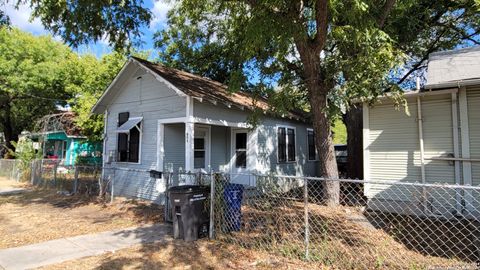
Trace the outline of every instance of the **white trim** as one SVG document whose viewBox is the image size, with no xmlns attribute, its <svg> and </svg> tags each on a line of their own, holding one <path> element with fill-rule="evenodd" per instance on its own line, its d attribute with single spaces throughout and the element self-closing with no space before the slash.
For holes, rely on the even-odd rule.
<svg viewBox="0 0 480 270">
<path fill-rule="evenodd" d="M 176 117 L 178 118 L 174 118 L 158 119 L 157 121 L 158 123 L 167 124 L 179 123 L 183 123 L 187 122 L 187 118 L 185 117 Z"/>
<path fill-rule="evenodd" d="M 161 76 L 154 71 L 153 71 L 142 63 L 137 60 L 133 58 L 130 59 L 143 68 L 149 73 L 154 76 L 157 80 L 167 85 L 167 87 L 175 91 L 179 96 L 184 97 L 189 97 L 184 92 L 177 88 L 177 87 Z"/>
<path fill-rule="evenodd" d="M 469 133 L 468 112 L 467 95 L 465 87 L 461 87 L 459 94 L 460 116 L 461 135 L 462 149 L 462 159 L 470 159 L 470 138 Z M 470 161 L 463 161 L 463 175 L 464 185 L 472 185 L 471 165 Z"/>
<path fill-rule="evenodd" d="M 156 170 L 159 171 L 163 171 L 164 167 L 164 157 L 165 153 L 164 146 L 164 133 L 165 125 L 162 123 L 158 122 L 157 125 L 157 155 Z"/>
<path fill-rule="evenodd" d="M 363 161 L 364 179 L 371 179 L 370 164 L 370 150 L 369 152 L 370 140 L 369 111 L 369 106 L 367 103 L 363 103 L 363 131 L 362 129 L 363 137 Z M 370 185 L 366 183 L 364 189 L 364 195 L 368 196 L 370 188 Z"/>
<path fill-rule="evenodd" d="M 105 179 L 105 169 L 104 169 L 109 157 L 107 155 L 107 143 L 108 137 L 107 133 L 108 125 L 108 110 L 105 110 L 104 115 L 104 123 L 103 138 L 102 165 L 102 179 Z M 71 161 L 73 158 L 72 151 L 69 151 L 70 155 L 69 160 L 70 160 L 70 164 L 72 164 Z M 74 147 L 70 146 L 71 150 Z M 73 145 L 73 142 L 70 143 Z"/>
<path fill-rule="evenodd" d="M 463 185 L 472 185 L 472 173 L 471 162 L 466 160 L 470 159 L 470 141 L 469 128 L 468 109 L 467 94 L 466 87 L 461 87 L 459 93 L 460 124 L 461 141 L 462 145 L 462 158 L 466 159 L 463 163 Z M 464 191 L 464 200 L 467 211 L 472 211 L 476 209 L 472 204 L 473 200 L 471 191 Z"/>
<path fill-rule="evenodd" d="M 247 129 L 241 128 L 231 128 L 230 145 L 230 151 L 231 155 L 230 162 L 230 173 L 234 173 L 238 174 L 239 172 L 233 170 L 240 169 L 247 171 L 251 169 L 251 166 L 248 165 L 254 165 L 249 163 L 249 159 L 250 159 L 248 153 L 250 147 L 252 146 L 248 144 L 248 143 L 250 135 Z M 247 138 L 246 147 L 246 168 L 237 168 L 235 164 L 236 162 L 236 138 L 235 134 L 237 133 L 246 133 Z"/>
<path fill-rule="evenodd" d="M 426 96 L 441 95 L 445 94 L 456 93 L 458 92 L 458 88 L 450 88 L 452 89 L 436 90 L 435 91 L 429 90 L 422 90 L 408 91 L 403 93 L 404 97 L 407 98 L 412 97 L 416 97 L 420 96 L 421 97 Z M 378 97 L 378 100 L 383 100 L 391 98 L 392 94 L 389 93 L 382 96 Z"/>
<path fill-rule="evenodd" d="M 307 147 L 306 151 L 307 155 L 307 162 L 314 162 L 319 161 L 319 158 L 317 149 L 315 143 L 315 133 L 313 128 L 306 128 L 306 137 Z M 310 131 L 312 131 L 314 135 L 314 139 L 315 155 L 315 159 L 310 159 L 309 154 L 309 150 L 308 133 Z"/>
<path fill-rule="evenodd" d="M 186 97 L 186 112 L 185 133 L 185 171 L 190 172 L 194 171 L 194 155 L 193 157 L 194 149 L 194 126 L 195 126 L 194 122 L 188 121 L 192 118 L 193 114 L 193 106 L 194 102 L 190 96 Z"/>
<path fill-rule="evenodd" d="M 105 98 L 108 93 L 112 90 L 117 83 L 119 79 L 125 72 L 130 63 L 134 63 L 135 65 L 139 66 L 144 69 L 148 73 L 155 77 L 154 78 L 160 82 L 165 84 L 169 88 L 173 90 L 177 95 L 183 97 L 189 96 L 174 85 L 164 78 L 137 60 L 133 58 L 129 58 L 123 66 L 121 70 L 119 71 L 114 79 L 100 97 L 92 108 L 90 113 L 94 113 L 98 108 L 100 104 Z"/>
<path fill-rule="evenodd" d="M 195 125 L 194 129 L 196 130 L 194 133 L 194 139 L 197 138 L 204 138 L 205 142 L 204 150 L 205 152 L 205 163 L 203 168 L 194 168 L 194 170 L 202 169 L 208 172 L 210 170 L 211 166 L 211 126 L 199 125 Z M 197 132 L 199 132 L 200 131 L 205 131 L 205 136 L 203 137 L 196 136 Z"/>
<path fill-rule="evenodd" d="M 115 161 L 115 164 L 131 164 L 140 165 L 142 160 L 142 151 L 143 131 L 144 125 L 143 116 L 141 121 L 135 126 L 139 132 L 139 143 L 138 158 L 138 162 L 124 161 Z M 117 156 L 114 160 L 118 159 L 118 135 L 122 133 L 115 133 L 113 134 L 117 134 L 116 139 L 116 145 L 115 149 Z M 125 133 L 128 134 L 127 142 L 128 148 L 130 145 L 130 133 Z M 140 128 L 139 129 L 138 124 L 140 124 Z M 138 117 L 131 117 L 134 118 L 140 118 Z"/>
<path fill-rule="evenodd" d="M 296 162 L 298 161 L 297 156 L 298 152 L 297 143 L 297 135 L 296 128 L 297 127 L 280 124 L 276 125 L 275 132 L 277 156 L 277 164 L 297 163 Z M 286 142 L 286 161 L 279 161 L 278 153 L 279 155 L 278 146 L 278 128 L 285 128 Z M 293 129 L 294 131 L 294 137 L 295 157 L 294 155 L 295 160 L 291 161 L 288 160 L 288 146 L 289 142 L 288 139 L 288 129 Z"/>
<path fill-rule="evenodd" d="M 128 59 L 114 79 L 109 85 L 106 90 L 102 93 L 101 97 L 100 97 L 92 108 L 90 113 L 94 113 L 101 102 L 105 97 L 108 92 L 110 92 L 113 87 L 117 82 L 118 80 L 125 71 L 127 67 L 132 61 L 132 59 Z"/>
<path fill-rule="evenodd" d="M 224 120 L 215 120 L 207 118 L 193 117 L 193 116 L 189 118 L 190 122 L 205 124 L 222 126 L 240 128 L 250 128 L 251 126 L 246 122 L 231 122 Z"/>
</svg>

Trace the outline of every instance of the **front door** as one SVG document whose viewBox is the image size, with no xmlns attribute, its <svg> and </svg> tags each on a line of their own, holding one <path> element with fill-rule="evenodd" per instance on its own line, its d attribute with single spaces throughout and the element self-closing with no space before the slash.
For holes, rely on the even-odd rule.
<svg viewBox="0 0 480 270">
<path fill-rule="evenodd" d="M 231 182 L 246 185 L 252 185 L 252 178 L 249 174 L 249 170 L 248 166 L 249 162 L 248 151 L 248 130 L 244 129 L 232 129 L 232 146 L 231 151 L 232 155 L 230 167 L 231 167 Z"/>
</svg>

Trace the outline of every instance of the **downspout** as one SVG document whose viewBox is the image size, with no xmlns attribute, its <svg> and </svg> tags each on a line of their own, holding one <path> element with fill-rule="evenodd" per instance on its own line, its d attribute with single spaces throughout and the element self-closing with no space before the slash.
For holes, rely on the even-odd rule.
<svg viewBox="0 0 480 270">
<path fill-rule="evenodd" d="M 422 185 L 426 183 L 425 165 L 424 150 L 423 128 L 423 119 L 421 101 L 421 97 L 417 96 L 417 108 L 418 130 L 419 141 L 420 151 L 421 173 L 421 179 Z M 422 188 L 422 196 L 425 213 L 426 212 L 428 211 L 427 200 L 427 196 L 425 188 Z M 418 92 L 420 89 L 420 85 L 419 78 L 417 78 L 417 82 L 416 83 Z"/>
<path fill-rule="evenodd" d="M 460 157 L 459 144 L 459 125 L 458 120 L 457 93 L 453 91 L 451 95 L 452 109 L 452 122 L 453 142 L 454 158 L 457 159 Z M 454 164 L 455 184 L 460 186 L 460 161 L 455 159 Z M 457 213 L 462 213 L 462 202 L 461 204 L 462 199 L 461 190 L 456 190 L 456 209 Z"/>
</svg>

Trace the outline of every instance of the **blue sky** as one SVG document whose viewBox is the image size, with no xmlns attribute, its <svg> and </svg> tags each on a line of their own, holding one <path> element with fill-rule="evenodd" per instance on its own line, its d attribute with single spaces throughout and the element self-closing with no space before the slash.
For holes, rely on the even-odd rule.
<svg viewBox="0 0 480 270">
<path fill-rule="evenodd" d="M 145 44 L 139 49 L 144 50 L 153 49 L 153 45 L 152 38 L 155 31 L 162 29 L 166 27 L 166 15 L 172 4 L 164 2 L 166 1 L 145 0 L 144 6 L 149 9 L 150 9 L 154 17 L 149 26 L 143 28 L 143 35 L 142 40 Z M 39 19 L 30 20 L 31 10 L 28 5 L 20 5 L 18 9 L 14 8 L 13 4 L 10 2 L 5 4 L 5 6 L 0 6 L 10 18 L 12 25 L 35 35 L 42 35 L 49 34 L 42 25 Z M 106 42 L 101 41 L 97 43 L 93 43 L 79 47 L 76 51 L 80 53 L 92 53 L 98 56 L 100 56 L 111 51 L 111 49 Z M 54 37 L 59 40 L 61 38 Z"/>
</svg>

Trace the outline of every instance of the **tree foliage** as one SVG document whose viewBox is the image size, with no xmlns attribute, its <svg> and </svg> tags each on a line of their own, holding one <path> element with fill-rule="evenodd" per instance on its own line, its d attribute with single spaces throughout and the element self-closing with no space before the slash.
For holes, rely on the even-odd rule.
<svg viewBox="0 0 480 270">
<path fill-rule="evenodd" d="M 20 133 L 31 128 L 36 119 L 55 110 L 57 105 L 65 105 L 69 96 L 65 90 L 66 81 L 65 80 L 66 60 L 72 57 L 71 51 L 67 47 L 47 36 L 37 37 L 14 28 L 2 27 L 0 31 L 0 130 L 4 133 L 7 147 L 14 150 L 11 141 L 17 141 Z"/>
</svg>

